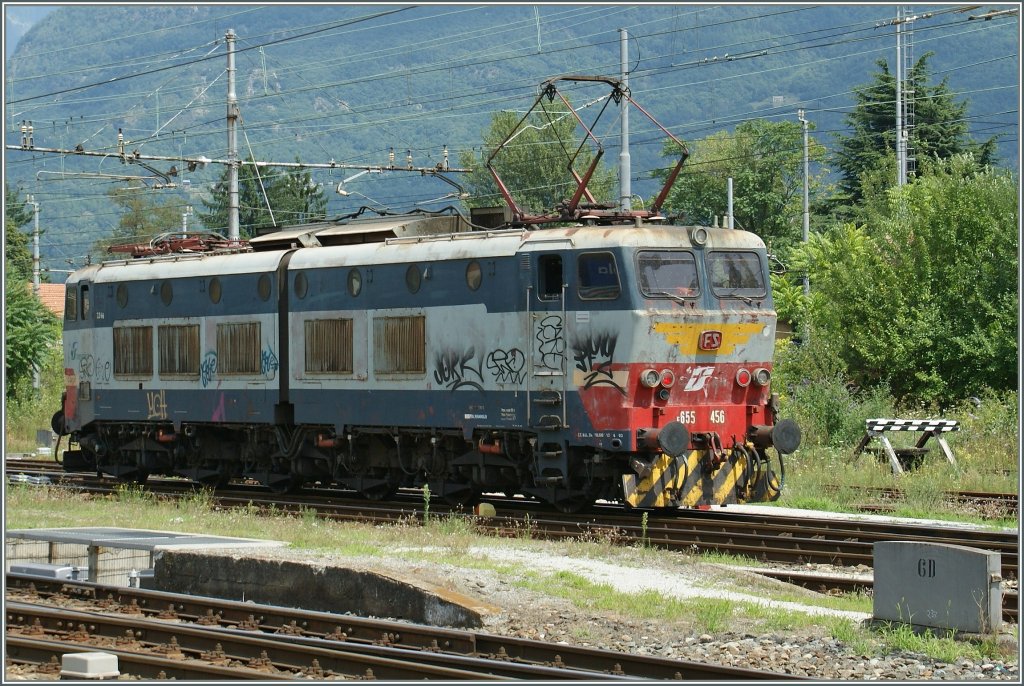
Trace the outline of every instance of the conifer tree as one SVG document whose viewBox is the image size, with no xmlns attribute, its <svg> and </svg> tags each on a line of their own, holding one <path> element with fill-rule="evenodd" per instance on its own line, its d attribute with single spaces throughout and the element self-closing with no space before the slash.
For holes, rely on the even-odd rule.
<svg viewBox="0 0 1024 686">
<path fill-rule="evenodd" d="M 890 73 L 886 59 L 876 61 L 879 68 L 871 83 L 855 90 L 856 106 L 845 118 L 853 133 L 836 135 L 838 146 L 834 155 L 834 165 L 841 176 L 838 187 L 842 195 L 836 200 L 849 204 L 859 203 L 863 197 L 863 179 L 884 164 L 896 149 L 896 78 Z M 972 152 L 979 168 L 994 163 L 996 136 L 978 145 L 968 133 L 967 117 L 968 101 L 955 99 L 947 78 L 936 84 L 931 83 L 931 70 L 927 60 L 935 53 L 929 52 L 920 57 L 907 75 L 906 90 L 914 93 L 914 116 L 911 144 L 916 159 L 946 159 L 965 152 Z M 895 181 L 895 166 L 891 175 Z"/>
</svg>

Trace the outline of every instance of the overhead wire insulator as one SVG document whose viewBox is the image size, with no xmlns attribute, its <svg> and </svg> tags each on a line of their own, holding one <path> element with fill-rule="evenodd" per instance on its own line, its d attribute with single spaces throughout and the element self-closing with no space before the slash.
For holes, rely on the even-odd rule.
<svg viewBox="0 0 1024 686">
<path fill-rule="evenodd" d="M 34 144 L 33 133 L 34 129 L 31 120 L 29 120 L 27 130 L 28 137 L 27 146 L 29 149 L 34 148 Z"/>
<path fill-rule="evenodd" d="M 411 149 L 408 149 L 407 151 L 406 160 L 408 169 L 412 169 L 413 164 L 413 160 L 412 156 Z"/>
<path fill-rule="evenodd" d="M 389 149 L 389 166 L 392 170 L 394 167 L 395 157 L 394 148 L 392 147 L 390 148 Z"/>
<path fill-rule="evenodd" d="M 449 155 L 447 145 L 443 145 L 443 167 L 446 171 L 449 169 Z"/>
</svg>

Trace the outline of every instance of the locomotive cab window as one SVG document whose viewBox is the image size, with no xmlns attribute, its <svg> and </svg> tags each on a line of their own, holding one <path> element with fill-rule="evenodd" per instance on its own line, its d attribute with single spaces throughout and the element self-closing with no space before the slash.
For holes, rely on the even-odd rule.
<svg viewBox="0 0 1024 686">
<path fill-rule="evenodd" d="M 81 320 L 88 320 L 91 314 L 89 286 L 84 284 L 81 288 Z"/>
<path fill-rule="evenodd" d="M 544 255 L 539 259 L 538 288 L 538 297 L 542 300 L 557 300 L 561 296 L 563 284 L 563 278 L 562 259 L 560 255 Z"/>
<path fill-rule="evenodd" d="M 620 283 L 614 255 L 606 252 L 598 253 L 584 253 L 579 256 L 577 265 L 578 279 L 578 293 L 581 300 L 612 300 L 618 298 L 620 291 Z"/>
<path fill-rule="evenodd" d="M 641 293 L 645 296 L 652 298 L 691 298 L 700 295 L 696 262 L 693 254 L 685 251 L 640 251 L 638 255 L 638 269 Z"/>
<path fill-rule="evenodd" d="M 77 289 L 75 286 L 66 287 L 65 298 L 65 320 L 73 321 L 78 318 L 77 305 Z"/>
<path fill-rule="evenodd" d="M 707 268 L 712 291 L 717 298 L 763 298 L 766 294 L 766 289 L 761 261 L 757 253 L 734 251 L 711 251 L 707 257 Z"/>
</svg>

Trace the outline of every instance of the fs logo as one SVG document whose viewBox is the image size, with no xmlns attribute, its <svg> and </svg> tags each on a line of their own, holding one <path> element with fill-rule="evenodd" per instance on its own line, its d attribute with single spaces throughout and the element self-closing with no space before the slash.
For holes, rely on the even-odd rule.
<svg viewBox="0 0 1024 686">
<path fill-rule="evenodd" d="M 716 350 L 720 348 L 722 341 L 722 331 L 708 330 L 706 331 L 702 331 L 699 338 L 699 350 Z"/>
<path fill-rule="evenodd" d="M 692 372 L 684 388 L 684 391 L 698 391 L 703 389 L 707 381 L 711 376 L 714 371 L 714 366 L 706 367 L 695 367 Z"/>
</svg>

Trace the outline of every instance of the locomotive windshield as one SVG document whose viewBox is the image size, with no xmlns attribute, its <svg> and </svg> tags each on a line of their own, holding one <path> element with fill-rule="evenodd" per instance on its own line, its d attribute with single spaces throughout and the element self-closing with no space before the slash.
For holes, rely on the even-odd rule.
<svg viewBox="0 0 1024 686">
<path fill-rule="evenodd" d="M 640 288 L 644 296 L 658 298 L 694 297 L 699 294 L 696 262 L 693 253 L 681 251 L 640 251 L 638 257 Z"/>
<path fill-rule="evenodd" d="M 729 251 L 713 251 L 708 253 L 706 263 L 712 291 L 716 297 L 758 298 L 765 296 L 766 290 L 763 271 L 758 254 L 751 252 Z"/>
</svg>

